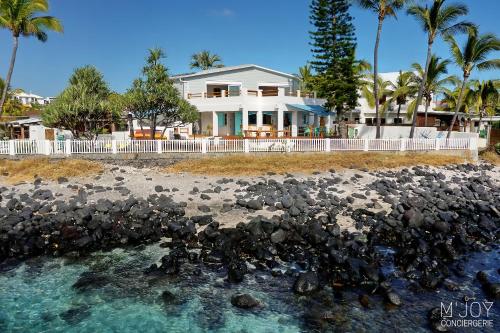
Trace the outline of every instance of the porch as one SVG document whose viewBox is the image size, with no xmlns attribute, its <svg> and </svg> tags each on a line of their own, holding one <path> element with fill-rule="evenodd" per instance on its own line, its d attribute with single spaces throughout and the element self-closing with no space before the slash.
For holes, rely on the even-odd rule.
<svg viewBox="0 0 500 333">
<path fill-rule="evenodd" d="M 327 111 L 320 106 L 316 105 L 297 105 L 288 104 L 275 110 L 267 111 L 249 111 L 242 109 L 235 111 L 220 111 L 202 112 L 201 114 L 199 127 L 201 131 L 200 135 L 229 138 L 275 138 L 282 137 L 286 138 L 297 137 L 326 137 L 330 136 L 333 125 L 334 114 Z"/>
</svg>

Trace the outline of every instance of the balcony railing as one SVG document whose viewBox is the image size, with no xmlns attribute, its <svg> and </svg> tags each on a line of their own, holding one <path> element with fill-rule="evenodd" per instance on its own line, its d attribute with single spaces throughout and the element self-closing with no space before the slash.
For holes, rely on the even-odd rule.
<svg viewBox="0 0 500 333">
<path fill-rule="evenodd" d="M 240 90 L 234 90 L 228 91 L 224 90 L 216 92 L 187 93 L 187 99 L 197 99 L 229 97 L 245 96 L 262 97 L 272 97 L 283 96 L 305 98 L 317 98 L 315 92 L 311 93 L 306 92 L 302 92 L 299 90 L 293 91 L 259 90 L 242 89 Z"/>
</svg>

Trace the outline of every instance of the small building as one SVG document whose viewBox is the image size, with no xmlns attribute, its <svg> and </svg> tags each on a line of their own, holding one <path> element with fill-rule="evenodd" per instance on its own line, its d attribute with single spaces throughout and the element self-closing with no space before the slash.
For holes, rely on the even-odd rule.
<svg viewBox="0 0 500 333">
<path fill-rule="evenodd" d="M 42 125 L 42 120 L 38 117 L 29 117 L 27 118 L 14 120 L 7 123 L 7 132 L 11 140 L 12 139 L 30 139 L 31 137 L 30 132 L 30 128 L 33 126 Z"/>
<path fill-rule="evenodd" d="M 18 93 L 14 93 L 12 98 L 22 102 L 20 103 L 26 106 L 30 106 L 36 104 L 43 105 L 47 105 L 51 103 L 54 99 L 53 97 L 43 97 L 35 94 L 22 92 Z"/>
</svg>

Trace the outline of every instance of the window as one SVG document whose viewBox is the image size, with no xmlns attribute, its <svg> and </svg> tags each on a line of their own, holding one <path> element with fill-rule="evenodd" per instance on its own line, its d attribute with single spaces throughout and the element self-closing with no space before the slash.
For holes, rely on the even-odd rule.
<svg viewBox="0 0 500 333">
<path fill-rule="evenodd" d="M 394 124 L 402 124 L 402 118 L 394 118 Z"/>
<path fill-rule="evenodd" d="M 272 125 L 272 116 L 267 114 L 263 114 L 263 125 Z"/>
<path fill-rule="evenodd" d="M 365 121 L 366 125 L 373 125 L 373 119 L 371 118 L 365 118 Z"/>
<path fill-rule="evenodd" d="M 257 117 L 256 113 L 250 113 L 249 111 L 248 121 L 250 125 L 256 125 L 257 123 Z"/>
</svg>

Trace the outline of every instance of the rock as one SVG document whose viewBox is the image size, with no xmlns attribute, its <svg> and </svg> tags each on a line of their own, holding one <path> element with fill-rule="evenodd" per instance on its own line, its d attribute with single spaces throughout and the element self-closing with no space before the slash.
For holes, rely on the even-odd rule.
<svg viewBox="0 0 500 333">
<path fill-rule="evenodd" d="M 229 264 L 228 269 L 228 281 L 232 283 L 238 283 L 243 281 L 244 277 L 244 276 L 248 271 L 247 264 L 243 261 L 239 260 L 237 261 L 233 261 Z"/>
<path fill-rule="evenodd" d="M 372 307 L 372 303 L 370 297 L 366 294 L 363 294 L 359 295 L 359 301 L 362 306 L 366 308 L 370 308 Z"/>
<path fill-rule="evenodd" d="M 213 216 L 211 215 L 202 215 L 198 216 L 192 216 L 191 219 L 193 222 L 201 226 L 206 225 L 212 222 L 213 220 Z"/>
<path fill-rule="evenodd" d="M 248 294 L 236 294 L 231 297 L 231 304 L 236 307 L 244 309 L 249 309 L 254 308 L 260 306 L 260 301 Z"/>
<path fill-rule="evenodd" d="M 119 182 L 123 181 L 125 178 L 121 176 L 117 176 L 116 178 L 115 176 L 115 180 Z"/>
<path fill-rule="evenodd" d="M 270 238 L 273 243 L 282 243 L 286 238 L 286 232 L 282 229 L 278 229 L 278 230 L 272 233 Z"/>
<path fill-rule="evenodd" d="M 406 211 L 405 212 L 403 216 L 403 220 L 408 223 L 408 226 L 412 228 L 419 228 L 421 227 L 424 220 L 424 217 L 422 213 L 418 210 L 414 208 L 413 208 Z"/>
<path fill-rule="evenodd" d="M 307 272 L 305 273 L 301 273 L 295 282 L 294 286 L 293 288 L 295 293 L 302 295 L 306 295 L 316 291 L 319 289 L 319 280 L 317 274 L 314 272 Z"/>
<path fill-rule="evenodd" d="M 206 205 L 199 205 L 198 208 L 198 210 L 205 213 L 209 213 L 211 211 L 210 207 L 209 207 Z"/>
<path fill-rule="evenodd" d="M 154 188 L 155 192 L 163 192 L 164 189 L 163 188 L 161 185 L 156 185 Z"/>
<path fill-rule="evenodd" d="M 386 300 L 390 303 L 396 306 L 400 306 L 402 303 L 400 296 L 395 292 L 394 291 L 390 291 L 386 293 Z"/>
<path fill-rule="evenodd" d="M 257 210 L 262 210 L 262 205 L 259 201 L 255 200 L 250 200 L 246 203 L 246 207 L 250 209 Z"/>
<path fill-rule="evenodd" d="M 58 176 L 57 181 L 59 184 L 67 183 L 69 181 L 68 178 L 64 177 L 59 177 Z"/>
<path fill-rule="evenodd" d="M 204 193 L 203 192 L 200 196 L 201 199 L 204 200 L 210 200 L 211 198 L 210 196 Z"/>
<path fill-rule="evenodd" d="M 71 325 L 75 325 L 91 315 L 90 306 L 86 305 L 85 305 L 80 306 L 75 308 L 72 308 L 58 315 L 64 320 L 64 321 Z"/>
<path fill-rule="evenodd" d="M 95 272 L 83 272 L 80 276 L 78 280 L 71 286 L 79 291 L 85 291 L 100 288 L 106 285 L 111 281 L 105 276 Z"/>
</svg>

